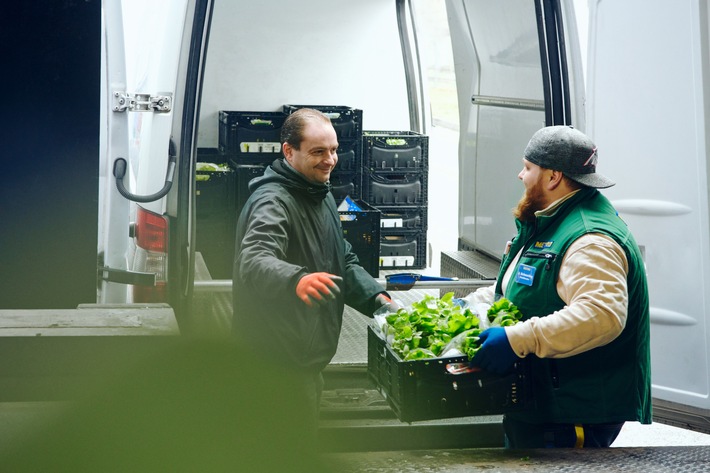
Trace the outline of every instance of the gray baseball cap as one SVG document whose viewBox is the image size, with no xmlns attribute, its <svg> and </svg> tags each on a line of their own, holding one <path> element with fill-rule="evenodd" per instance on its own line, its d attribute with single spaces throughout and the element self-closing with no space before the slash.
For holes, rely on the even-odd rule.
<svg viewBox="0 0 710 473">
<path fill-rule="evenodd" d="M 595 171 L 598 158 L 597 148 L 591 139 L 571 126 L 550 126 L 538 130 L 531 138 L 524 152 L 525 159 L 543 168 L 561 171 L 564 175 L 577 182 L 586 186 L 596 188 L 606 188 L 616 185 L 613 181 Z"/>
</svg>

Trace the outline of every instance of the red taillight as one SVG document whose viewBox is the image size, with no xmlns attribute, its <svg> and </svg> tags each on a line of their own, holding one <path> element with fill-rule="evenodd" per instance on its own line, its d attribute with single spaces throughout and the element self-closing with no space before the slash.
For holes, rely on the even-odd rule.
<svg viewBox="0 0 710 473">
<path fill-rule="evenodd" d="M 136 252 L 134 263 L 134 270 L 156 274 L 156 286 L 133 286 L 133 302 L 166 302 L 168 293 L 167 288 L 168 262 L 168 246 L 169 224 L 167 218 L 138 207 L 135 231 Z"/>
<path fill-rule="evenodd" d="M 146 250 L 163 253 L 167 253 L 168 237 L 168 222 L 166 217 L 152 213 L 138 206 L 137 214 L 136 235 L 136 244 L 140 247 Z"/>
</svg>

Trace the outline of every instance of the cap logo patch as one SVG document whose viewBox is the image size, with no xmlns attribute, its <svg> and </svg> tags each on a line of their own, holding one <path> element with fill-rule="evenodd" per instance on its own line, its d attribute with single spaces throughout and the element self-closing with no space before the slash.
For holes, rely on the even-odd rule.
<svg viewBox="0 0 710 473">
<path fill-rule="evenodd" d="M 592 151 L 592 153 L 582 166 L 590 166 L 590 165 L 594 167 L 596 166 L 598 160 L 597 149 L 595 146 Z"/>
</svg>

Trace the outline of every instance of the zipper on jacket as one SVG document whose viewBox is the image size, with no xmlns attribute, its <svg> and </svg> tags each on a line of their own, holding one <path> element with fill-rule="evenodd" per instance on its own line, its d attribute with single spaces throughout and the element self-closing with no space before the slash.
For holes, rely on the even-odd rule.
<svg viewBox="0 0 710 473">
<path fill-rule="evenodd" d="M 548 270 L 551 268 L 552 261 L 553 263 L 557 256 L 557 255 L 553 253 L 539 253 L 530 251 L 526 251 L 521 257 L 537 259 L 542 259 L 546 260 L 545 269 Z"/>
</svg>

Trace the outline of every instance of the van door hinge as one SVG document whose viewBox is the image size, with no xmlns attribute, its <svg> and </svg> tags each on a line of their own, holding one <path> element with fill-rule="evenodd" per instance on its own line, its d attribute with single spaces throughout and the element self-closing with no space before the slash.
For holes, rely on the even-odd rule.
<svg viewBox="0 0 710 473">
<path fill-rule="evenodd" d="M 109 282 L 132 285 L 149 286 L 156 286 L 156 273 L 139 272 L 101 266 L 98 269 L 100 279 Z"/>
<path fill-rule="evenodd" d="M 163 113 L 170 112 L 172 107 L 172 93 L 163 93 L 155 95 L 145 94 L 132 94 L 121 91 L 114 91 L 112 95 L 113 97 L 113 112 L 120 112 L 130 111 L 143 112 L 153 112 Z"/>
</svg>

